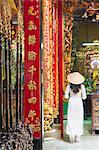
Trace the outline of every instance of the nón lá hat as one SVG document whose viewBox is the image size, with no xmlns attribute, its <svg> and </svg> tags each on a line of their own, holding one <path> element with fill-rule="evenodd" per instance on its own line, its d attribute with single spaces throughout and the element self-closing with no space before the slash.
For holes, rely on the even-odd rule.
<svg viewBox="0 0 99 150">
<path fill-rule="evenodd" d="M 68 73 L 67 79 L 69 82 L 76 85 L 81 84 L 83 83 L 85 79 L 83 75 L 82 75 L 78 72 L 74 72 L 69 74 Z"/>
</svg>

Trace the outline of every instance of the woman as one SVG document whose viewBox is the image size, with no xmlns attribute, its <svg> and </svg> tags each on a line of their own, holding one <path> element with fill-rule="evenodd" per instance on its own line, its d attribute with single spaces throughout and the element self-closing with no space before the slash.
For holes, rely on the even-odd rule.
<svg viewBox="0 0 99 150">
<path fill-rule="evenodd" d="M 86 93 L 84 85 L 82 84 L 84 81 L 84 77 L 78 72 L 73 72 L 75 73 L 70 73 L 67 78 L 67 80 L 68 80 L 70 84 L 68 85 L 67 86 L 65 94 L 65 98 L 68 99 L 69 99 L 67 115 L 67 119 L 66 134 L 70 135 L 69 136 L 70 142 L 78 141 L 80 140 L 80 136 L 83 135 L 83 104 L 82 99 L 85 100 L 86 98 Z"/>
</svg>

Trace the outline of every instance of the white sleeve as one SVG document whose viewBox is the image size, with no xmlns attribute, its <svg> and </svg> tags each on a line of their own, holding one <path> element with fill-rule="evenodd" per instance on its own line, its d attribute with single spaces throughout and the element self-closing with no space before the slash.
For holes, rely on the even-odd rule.
<svg viewBox="0 0 99 150">
<path fill-rule="evenodd" d="M 67 99 L 69 98 L 70 89 L 70 85 L 67 85 L 64 97 Z"/>
<path fill-rule="evenodd" d="M 82 99 L 85 100 L 87 98 L 85 86 L 82 84 L 81 87 Z"/>
</svg>

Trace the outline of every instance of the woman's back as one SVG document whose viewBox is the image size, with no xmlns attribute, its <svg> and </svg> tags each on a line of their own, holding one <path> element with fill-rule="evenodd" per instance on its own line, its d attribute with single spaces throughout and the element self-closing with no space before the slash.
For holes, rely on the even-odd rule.
<svg viewBox="0 0 99 150">
<path fill-rule="evenodd" d="M 65 94 L 65 98 L 68 98 L 66 99 L 73 97 L 78 97 L 82 99 L 86 99 L 86 93 L 85 88 L 83 84 L 81 84 L 79 89 L 75 89 L 78 91 L 76 93 L 72 88 L 70 84 L 68 85 L 67 86 Z"/>
</svg>

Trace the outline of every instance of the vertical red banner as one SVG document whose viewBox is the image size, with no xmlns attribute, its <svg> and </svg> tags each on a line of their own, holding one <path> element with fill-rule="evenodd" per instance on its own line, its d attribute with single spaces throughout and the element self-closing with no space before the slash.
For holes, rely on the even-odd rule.
<svg viewBox="0 0 99 150">
<path fill-rule="evenodd" d="M 40 119 L 40 0 L 24 0 L 24 24 L 25 42 L 25 62 L 24 66 L 25 74 L 24 73 L 25 78 L 24 97 L 24 111 L 25 123 L 30 125 L 33 129 L 33 137 L 36 138 L 40 138 L 41 136 L 40 132 L 41 134 Z"/>
</svg>

